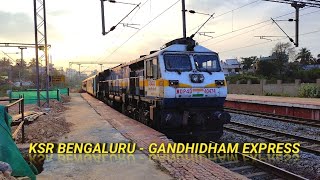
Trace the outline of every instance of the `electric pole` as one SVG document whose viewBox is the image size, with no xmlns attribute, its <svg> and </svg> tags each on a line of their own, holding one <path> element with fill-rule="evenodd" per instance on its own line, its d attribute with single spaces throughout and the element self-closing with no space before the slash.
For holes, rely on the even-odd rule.
<svg viewBox="0 0 320 180">
<path fill-rule="evenodd" d="M 48 46 L 47 41 L 46 18 L 46 13 L 45 0 L 33 0 L 34 4 L 34 19 L 35 39 L 36 61 L 37 81 L 37 105 L 40 106 L 40 84 L 39 63 L 39 47 L 44 48 L 41 50 L 44 50 L 44 55 L 47 66 L 46 75 L 46 93 L 47 97 L 46 98 L 47 105 L 49 108 L 49 99 L 48 84 L 49 86 L 48 79 L 49 81 L 48 72 L 48 57 L 47 50 Z M 39 45 L 44 42 L 44 46 L 39 46 Z"/>
<path fill-rule="evenodd" d="M 292 3 L 291 6 L 295 8 L 296 12 L 296 20 L 295 18 L 296 24 L 296 33 L 295 46 L 298 47 L 299 45 L 299 9 L 305 7 L 305 4 L 299 4 L 296 2 Z"/>
<path fill-rule="evenodd" d="M 49 105 L 50 96 L 49 98 L 49 67 L 50 65 L 48 57 L 48 48 L 47 37 L 47 33 L 46 16 L 46 7 L 45 0 L 43 0 L 43 14 L 44 22 L 43 27 L 44 25 L 44 37 L 45 45 L 44 49 L 46 65 L 46 98 L 47 108 L 51 107 Z"/>
<path fill-rule="evenodd" d="M 28 48 L 24 47 L 19 47 L 19 48 L 21 51 L 21 59 L 20 64 L 19 75 L 20 87 L 22 87 L 22 77 L 23 63 L 23 50 Z"/>
<path fill-rule="evenodd" d="M 299 45 L 299 12 L 300 8 L 303 8 L 307 6 L 307 7 L 311 7 L 320 8 L 320 1 L 316 0 L 306 0 L 302 1 L 290 0 L 263 0 L 265 1 L 276 2 L 278 3 L 291 4 L 291 6 L 295 8 L 296 12 L 296 20 L 295 18 L 296 23 L 295 27 L 296 31 L 296 36 L 295 41 L 294 43 L 297 48 Z"/>
<path fill-rule="evenodd" d="M 185 0 L 182 0 L 182 14 L 183 28 L 183 38 L 186 39 L 187 38 L 186 31 L 186 11 L 185 4 Z"/>
</svg>

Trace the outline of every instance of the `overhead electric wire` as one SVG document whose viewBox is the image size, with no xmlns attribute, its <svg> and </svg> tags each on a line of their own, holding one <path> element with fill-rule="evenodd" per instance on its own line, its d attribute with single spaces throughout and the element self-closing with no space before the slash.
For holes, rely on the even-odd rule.
<svg viewBox="0 0 320 180">
<path fill-rule="evenodd" d="M 228 50 L 218 52 L 221 53 L 228 52 L 240 49 L 251 47 L 255 46 L 269 43 L 282 40 L 285 39 L 287 39 L 287 37 L 283 37 L 285 38 L 280 38 L 273 40 L 261 43 L 252 44 L 250 45 L 241 47 Z M 320 28 L 319 30 L 317 30 L 301 34 L 298 35 L 302 36 L 312 34 L 320 32 Z"/>
<path fill-rule="evenodd" d="M 121 23 L 122 23 L 122 21 L 128 17 L 135 9 L 139 7 L 141 3 L 137 4 L 125 17 L 123 17 L 116 25 L 112 26 L 108 32 L 105 32 L 105 34 L 107 34 L 114 30 L 115 30 L 116 27 Z"/>
<path fill-rule="evenodd" d="M 143 3 L 142 4 L 138 10 L 136 11 L 135 12 L 130 19 L 128 23 L 131 23 L 133 19 L 136 15 L 144 6 L 148 1 L 149 1 L 151 0 L 147 0 Z M 117 38 L 121 35 L 125 28 L 124 28 L 117 34 L 115 39 L 119 39 Z M 103 55 L 97 59 L 96 62 L 98 62 L 102 59 Z M 114 40 L 113 40 L 111 44 L 114 44 Z"/>
<path fill-rule="evenodd" d="M 270 19 L 268 20 L 262 21 L 248 26 L 244 27 L 228 32 L 214 37 L 200 42 L 200 43 L 204 43 L 208 41 L 211 41 L 212 39 L 216 39 L 216 38 L 231 34 L 239 31 L 253 27 L 264 23 L 271 22 L 272 20 Z M 291 14 L 293 14 L 296 12 L 291 12 L 289 13 L 275 17 L 274 19 L 280 18 Z M 313 13 L 317 12 L 320 12 L 318 11 L 314 11 Z M 309 8 L 306 8 L 302 10 L 308 9 Z M 312 13 L 308 13 L 308 14 L 312 14 Z M 303 16 L 302 14 L 301 16 Z"/>
<path fill-rule="evenodd" d="M 207 45 L 208 46 L 215 44 L 217 44 L 231 39 L 235 38 L 244 34 L 246 34 L 256 30 L 259 29 L 264 28 L 262 27 L 273 25 L 271 24 L 268 24 L 261 26 L 250 30 L 242 33 L 240 34 L 238 34 L 234 36 L 221 40 Z"/>
<path fill-rule="evenodd" d="M 242 35 L 257 29 L 259 29 L 265 26 L 262 26 L 255 29 L 251 30 L 250 30 L 240 34 L 238 34 L 229 38 L 226 38 L 226 39 L 215 42 L 208 45 L 206 46 L 210 46 L 210 45 L 219 43 L 227 40 L 232 39 L 234 38 Z M 312 11 L 314 12 L 307 13 L 300 15 L 300 17 L 311 14 L 315 13 L 320 12 L 320 10 L 316 10 L 318 11 Z M 287 14 L 285 15 L 280 15 L 283 16 L 289 15 Z M 279 18 L 281 17 L 279 16 L 275 18 Z M 219 37 L 222 36 L 221 34 Z M 288 13 L 290 14 L 292 13 Z M 268 21 L 270 21 L 269 19 Z M 228 34 L 230 34 L 229 32 Z M 213 39 L 212 37 L 211 39 Z M 203 40 L 202 42 L 204 42 Z"/>
<path fill-rule="evenodd" d="M 109 55 L 104 59 L 108 59 L 110 57 L 116 52 L 125 44 L 137 34 L 146 27 L 150 24 L 155 20 L 161 16 L 166 12 L 176 5 L 180 0 L 177 1 L 170 6 L 155 17 L 146 24 L 141 28 L 138 30 L 125 41 L 117 48 Z"/>
<path fill-rule="evenodd" d="M 255 1 L 248 3 L 236 8 L 223 13 L 218 15 L 213 18 L 216 18 L 232 12 L 240 9 L 255 3 L 259 1 L 262 2 L 261 0 L 255 0 Z M 195 27 L 188 31 L 188 33 L 196 29 L 202 25 L 203 24 L 199 24 L 199 25 Z"/>
</svg>

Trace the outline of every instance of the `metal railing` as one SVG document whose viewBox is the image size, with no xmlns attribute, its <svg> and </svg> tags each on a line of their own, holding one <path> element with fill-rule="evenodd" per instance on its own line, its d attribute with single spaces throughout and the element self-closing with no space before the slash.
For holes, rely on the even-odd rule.
<svg viewBox="0 0 320 180">
<path fill-rule="evenodd" d="M 22 143 L 26 142 L 25 141 L 25 127 L 24 129 L 25 121 L 25 117 L 24 104 L 24 100 L 23 96 L 20 96 L 19 99 L 0 99 L 1 102 L 6 101 L 10 102 L 9 104 L 5 105 L 5 110 L 8 114 L 9 112 L 9 108 L 10 108 L 18 104 L 19 108 L 18 115 L 21 116 L 21 121 L 18 126 L 18 127 L 12 135 L 13 139 L 16 139 L 18 133 L 21 128 L 22 139 Z M 8 118 L 5 118 L 6 124 L 8 124 L 9 126 Z"/>
</svg>

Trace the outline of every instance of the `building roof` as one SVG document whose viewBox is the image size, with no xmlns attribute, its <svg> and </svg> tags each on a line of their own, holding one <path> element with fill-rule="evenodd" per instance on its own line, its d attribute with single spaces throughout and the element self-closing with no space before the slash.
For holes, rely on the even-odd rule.
<svg viewBox="0 0 320 180">
<path fill-rule="evenodd" d="M 236 59 L 226 59 L 225 62 L 225 64 L 230 65 L 240 65 L 241 63 Z"/>
</svg>

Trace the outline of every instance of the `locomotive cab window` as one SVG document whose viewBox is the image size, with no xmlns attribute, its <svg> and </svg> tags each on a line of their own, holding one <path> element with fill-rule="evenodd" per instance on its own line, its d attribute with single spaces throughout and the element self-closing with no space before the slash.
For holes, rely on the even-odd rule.
<svg viewBox="0 0 320 180">
<path fill-rule="evenodd" d="M 198 71 L 205 72 L 220 72 L 221 70 L 221 68 L 219 64 L 219 60 L 217 56 L 215 55 L 195 55 L 194 57 L 195 65 Z"/>
<path fill-rule="evenodd" d="M 165 66 L 166 70 L 171 71 L 177 71 L 179 73 L 185 71 L 191 71 L 192 69 L 190 58 L 188 55 L 178 54 L 165 54 L 164 56 Z"/>
</svg>

